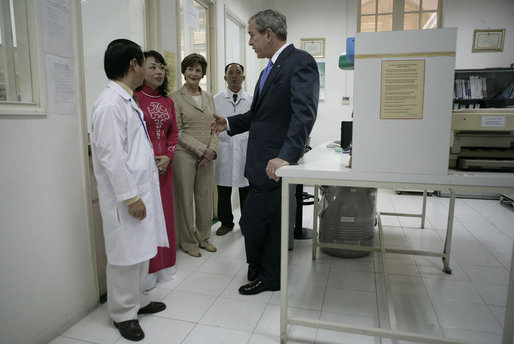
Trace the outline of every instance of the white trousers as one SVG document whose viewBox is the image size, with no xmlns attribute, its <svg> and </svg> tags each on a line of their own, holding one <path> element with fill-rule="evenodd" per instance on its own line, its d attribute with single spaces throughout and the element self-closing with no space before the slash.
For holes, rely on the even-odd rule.
<svg viewBox="0 0 514 344">
<path fill-rule="evenodd" d="M 111 318 L 115 322 L 120 322 L 137 319 L 137 313 L 140 308 L 147 306 L 150 302 L 149 294 L 145 290 L 146 283 L 148 278 L 149 260 L 141 263 L 127 266 L 122 266 L 107 264 L 106 270 L 107 284 L 107 300 L 108 312 Z"/>
</svg>

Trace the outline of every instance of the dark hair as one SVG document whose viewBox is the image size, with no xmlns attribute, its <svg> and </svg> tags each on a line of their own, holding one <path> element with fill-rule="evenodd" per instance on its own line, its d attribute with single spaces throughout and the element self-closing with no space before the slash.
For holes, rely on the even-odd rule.
<svg viewBox="0 0 514 344">
<path fill-rule="evenodd" d="M 225 74 L 226 74 L 229 67 L 234 64 L 240 66 L 242 70 L 243 74 L 244 72 L 244 66 L 240 64 L 235 62 L 232 62 L 228 64 L 225 67 Z"/>
<path fill-rule="evenodd" d="M 254 20 L 255 20 L 256 26 L 257 31 L 262 34 L 269 28 L 274 32 L 278 39 L 285 41 L 287 40 L 287 28 L 286 17 L 281 13 L 274 10 L 269 9 L 258 12 L 249 19 L 248 24 Z"/>
<path fill-rule="evenodd" d="M 107 77 L 112 80 L 116 80 L 122 78 L 128 73 L 131 60 L 135 58 L 137 61 L 138 65 L 142 66 L 144 62 L 144 56 L 140 46 L 132 41 L 125 39 L 117 39 L 109 43 L 104 55 L 104 69 Z"/>
<path fill-rule="evenodd" d="M 144 52 L 144 56 L 145 58 L 152 57 L 159 63 L 160 63 L 165 67 L 166 67 L 166 63 L 162 55 L 158 52 L 154 50 L 149 50 L 151 51 L 146 51 Z M 165 72 L 162 85 L 158 87 L 158 91 L 161 96 L 167 96 L 167 92 L 168 84 L 169 83 L 167 75 L 168 75 L 168 71 L 169 70 L 165 69 Z"/>
<path fill-rule="evenodd" d="M 188 67 L 191 67 L 198 63 L 201 66 L 203 75 L 205 75 L 206 74 L 207 62 L 204 56 L 201 55 L 196 53 L 192 53 L 184 58 L 181 63 L 181 71 L 183 75 L 184 73 Z"/>
</svg>

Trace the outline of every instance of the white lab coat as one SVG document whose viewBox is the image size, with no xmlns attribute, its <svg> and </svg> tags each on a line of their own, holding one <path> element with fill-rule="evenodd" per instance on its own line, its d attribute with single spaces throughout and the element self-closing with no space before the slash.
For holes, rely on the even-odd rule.
<svg viewBox="0 0 514 344">
<path fill-rule="evenodd" d="M 121 86 L 113 81 L 109 81 L 95 103 L 91 120 L 91 144 L 94 170 L 98 185 L 98 191 L 108 263 L 114 265 L 131 265 L 143 262 L 155 256 L 157 252 L 157 246 L 169 247 L 160 195 L 158 175 L 153 151 L 142 120 L 143 114 L 137 104 Z M 128 212 L 128 207 L 124 201 L 136 196 L 140 196 L 146 206 L 147 216 L 142 220 L 134 219 Z"/>
<path fill-rule="evenodd" d="M 226 132 L 222 132 L 219 136 L 218 150 L 216 162 L 216 176 L 215 178 L 217 185 L 232 187 L 245 187 L 249 185 L 248 180 L 244 177 L 244 173 L 248 138 L 248 132 L 233 136 L 229 136 Z M 238 93 L 238 100 L 235 105 L 232 97 L 233 93 L 228 88 L 214 96 L 214 100 L 216 112 L 218 116 L 228 117 L 246 112 L 250 109 L 253 97 L 245 92 L 241 89 Z"/>
</svg>

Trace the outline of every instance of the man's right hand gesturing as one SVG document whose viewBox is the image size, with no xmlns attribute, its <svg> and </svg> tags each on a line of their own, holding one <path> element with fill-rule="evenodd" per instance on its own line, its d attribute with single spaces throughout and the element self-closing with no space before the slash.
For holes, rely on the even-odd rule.
<svg viewBox="0 0 514 344">
<path fill-rule="evenodd" d="M 213 114 L 214 119 L 210 124 L 211 130 L 217 135 L 227 129 L 227 121 L 225 117 L 219 116 L 215 114 Z"/>
</svg>

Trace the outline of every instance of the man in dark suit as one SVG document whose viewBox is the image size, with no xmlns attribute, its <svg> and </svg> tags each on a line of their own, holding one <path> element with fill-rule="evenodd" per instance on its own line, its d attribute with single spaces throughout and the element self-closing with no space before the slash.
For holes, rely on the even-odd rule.
<svg viewBox="0 0 514 344">
<path fill-rule="evenodd" d="M 319 95 L 319 75 L 317 65 L 313 57 L 306 52 L 295 48 L 292 44 L 287 44 L 287 27 L 285 15 L 273 10 L 264 10 L 251 17 L 249 21 L 249 42 L 259 58 L 269 58 L 270 62 L 261 74 L 256 86 L 251 107 L 248 112 L 226 118 L 215 115 L 211 127 L 216 132 L 227 130 L 229 135 L 234 135 L 249 131 L 245 174 L 250 184 L 250 189 L 243 208 L 240 223 L 245 240 L 246 255 L 249 264 L 248 279 L 252 282 L 242 286 L 239 290 L 240 294 L 251 295 L 266 291 L 280 290 L 280 240 L 281 218 L 281 186 L 280 179 L 275 173 L 277 169 L 285 165 L 296 163 L 304 151 L 305 145 L 316 118 Z"/>
</svg>

